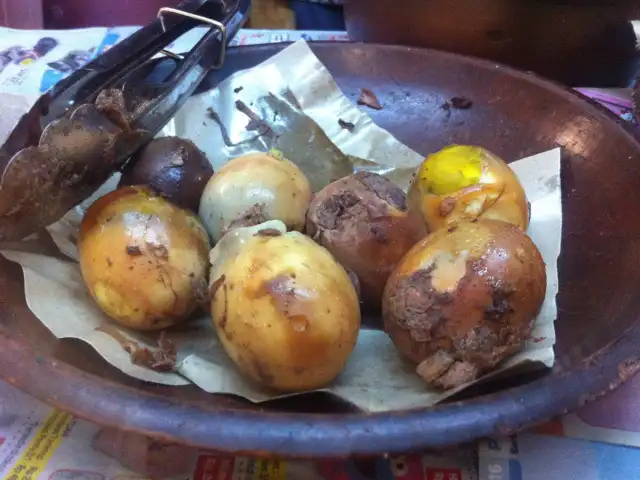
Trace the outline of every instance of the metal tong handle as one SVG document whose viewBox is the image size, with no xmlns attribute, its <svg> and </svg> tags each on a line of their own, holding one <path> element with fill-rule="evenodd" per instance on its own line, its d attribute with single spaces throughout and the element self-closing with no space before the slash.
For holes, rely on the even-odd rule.
<svg viewBox="0 0 640 480">
<path fill-rule="evenodd" d="M 0 240 L 19 240 L 54 222 L 96 190 L 162 127 L 193 92 L 210 69 L 217 65 L 227 46 L 223 43 L 236 32 L 248 11 L 250 0 L 185 0 L 177 10 L 162 11 L 159 18 L 64 80 L 37 101 L 33 108 L 19 121 L 0 151 Z M 212 26 L 184 58 L 149 60 L 176 38 L 200 23 L 204 18 Z M 166 66 L 167 61 L 172 69 L 158 80 L 157 68 Z"/>
<path fill-rule="evenodd" d="M 4 169 L 9 159 L 22 149 L 37 144 L 45 127 L 66 114 L 76 105 L 93 102 L 102 89 L 120 86 L 126 81 L 129 87 L 145 85 L 145 76 L 155 64 L 149 60 L 186 32 L 201 24 L 199 20 L 185 15 L 191 14 L 209 19 L 225 26 L 226 40 L 230 40 L 242 25 L 249 11 L 251 0 L 185 0 L 177 8 L 183 15 L 163 16 L 137 31 L 86 65 L 59 82 L 50 90 L 38 99 L 28 113 L 23 116 L 0 149 L 0 170 Z M 223 52 L 221 34 L 215 26 L 215 31 L 210 30 L 186 56 L 180 60 L 170 76 L 160 85 L 156 85 L 147 92 L 146 99 L 156 96 L 155 100 L 150 101 L 147 108 L 148 118 L 140 117 L 132 119 L 136 128 L 145 129 L 153 136 L 196 88 L 208 70 L 218 65 L 219 54 Z M 176 89 L 173 96 L 169 95 L 172 88 Z"/>
<path fill-rule="evenodd" d="M 225 25 L 213 19 L 186 12 L 174 8 L 164 7 L 158 11 L 158 17 L 161 21 L 164 30 L 166 31 L 166 28 L 164 24 L 164 15 L 171 14 L 180 15 L 203 23 L 204 24 L 209 24 L 219 29 L 222 35 L 221 42 L 221 50 L 217 64 L 212 68 L 217 69 L 223 65 L 226 53 L 227 39 L 227 31 Z M 161 53 L 175 60 L 181 60 L 184 58 L 182 55 L 176 54 L 165 49 L 161 49 Z"/>
<path fill-rule="evenodd" d="M 175 112 L 193 92 L 211 69 L 221 67 L 226 49 L 226 43 L 230 33 L 234 35 L 239 27 L 240 19 L 244 19 L 250 4 L 250 0 L 239 0 L 234 14 L 225 16 L 226 25 L 219 22 L 207 15 L 186 13 L 177 9 L 165 8 L 158 11 L 162 22 L 174 15 L 183 16 L 193 21 L 213 25 L 192 50 L 184 58 L 175 54 L 170 57 L 178 63 L 174 71 L 163 81 L 152 86 L 143 81 L 134 81 L 137 72 L 124 84 L 123 89 L 125 96 L 135 97 L 139 101 L 146 102 L 145 97 L 154 100 L 145 104 L 145 108 L 132 118 L 132 128 L 144 130 L 154 134 L 171 118 Z M 142 75 L 146 73 L 145 68 L 139 68 Z M 146 64 L 152 69 L 153 61 Z M 179 56 L 179 60 L 174 59 Z"/>
<path fill-rule="evenodd" d="M 180 57 L 178 64 L 171 75 L 164 83 L 165 93 L 187 76 L 194 82 L 202 75 L 195 75 L 190 71 L 197 66 L 199 70 L 209 70 L 219 65 L 223 57 L 226 46 L 221 43 L 233 37 L 243 22 L 249 9 L 250 0 L 186 0 L 175 9 L 161 9 L 157 19 L 139 30 L 88 64 L 54 86 L 46 95 L 49 108 L 40 119 L 42 127 L 65 114 L 75 104 L 92 102 L 102 90 L 121 86 L 128 79 L 141 76 L 135 74 L 149 59 L 163 50 L 172 42 L 191 29 L 204 23 L 214 25 L 190 52 L 184 58 Z M 220 53 L 217 57 L 214 53 L 215 49 Z"/>
</svg>

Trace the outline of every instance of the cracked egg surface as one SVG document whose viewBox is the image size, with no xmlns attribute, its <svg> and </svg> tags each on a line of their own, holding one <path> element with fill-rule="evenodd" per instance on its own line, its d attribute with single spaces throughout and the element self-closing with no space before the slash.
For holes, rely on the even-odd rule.
<svg viewBox="0 0 640 480">
<path fill-rule="evenodd" d="M 266 222 L 264 227 L 241 228 L 227 235 L 212 251 L 212 297 L 211 310 L 214 324 L 220 340 L 226 351 L 242 372 L 266 387 L 285 392 L 294 392 L 320 388 L 332 381 L 342 370 L 355 346 L 360 326 L 360 314 L 358 296 L 345 269 L 339 265 L 328 251 L 298 232 L 287 232 L 283 222 Z M 249 234 L 242 240 L 243 233 Z"/>
<path fill-rule="evenodd" d="M 414 244 L 426 236 L 427 231 L 419 212 L 407 208 L 405 194 L 401 189 L 386 178 L 371 172 L 358 172 L 327 185 L 312 200 L 307 217 L 306 233 L 321 245 L 329 250 L 338 261 L 356 275 L 359 282 L 363 306 L 369 310 L 379 312 L 383 290 L 387 280 L 396 265 Z"/>
<path fill-rule="evenodd" d="M 383 298 L 383 317 L 386 330 L 401 354 L 417 364 L 417 372 L 428 384 L 440 388 L 451 388 L 470 382 L 519 350 L 529 335 L 544 300 L 546 289 L 546 271 L 541 255 L 529 237 L 517 227 L 506 222 L 491 220 L 476 220 L 457 224 L 434 232 L 412 248 L 397 267 L 387 283 Z"/>
</svg>

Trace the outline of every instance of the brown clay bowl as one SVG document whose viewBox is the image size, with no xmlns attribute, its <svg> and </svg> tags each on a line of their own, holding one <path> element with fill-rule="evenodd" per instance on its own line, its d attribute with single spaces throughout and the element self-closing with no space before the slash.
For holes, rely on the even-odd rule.
<svg viewBox="0 0 640 480">
<path fill-rule="evenodd" d="M 517 159 L 558 146 L 563 146 L 563 247 L 559 265 L 560 279 L 555 368 L 502 385 L 502 389 L 478 390 L 462 399 L 432 408 L 365 415 L 325 395 L 313 395 L 257 406 L 231 396 L 208 395 L 194 387 L 169 388 L 139 382 L 120 373 L 82 343 L 56 340 L 25 307 L 20 269 L 6 260 L 0 260 L 0 376 L 21 389 L 61 409 L 99 423 L 182 443 L 223 451 L 289 457 L 376 455 L 452 445 L 493 434 L 508 434 L 577 407 L 613 389 L 637 371 L 640 365 L 640 144 L 632 131 L 608 112 L 575 93 L 536 76 L 477 59 L 424 49 L 356 44 L 317 44 L 312 47 L 348 97 L 355 99 L 363 86 L 375 91 L 385 108 L 369 112 L 375 121 L 418 152 L 428 153 L 455 142 L 481 144 L 507 159 Z M 210 88 L 236 70 L 250 67 L 278 52 L 282 46 L 258 46 L 230 49 L 225 68 L 211 77 L 202 88 Z M 443 112 L 441 105 L 452 96 L 465 96 L 473 101 L 472 109 Z"/>
</svg>

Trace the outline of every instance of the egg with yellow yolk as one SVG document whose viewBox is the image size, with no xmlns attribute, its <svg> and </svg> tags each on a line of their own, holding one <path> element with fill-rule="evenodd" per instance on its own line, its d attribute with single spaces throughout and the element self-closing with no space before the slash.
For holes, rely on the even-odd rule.
<svg viewBox="0 0 640 480">
<path fill-rule="evenodd" d="M 501 159 L 484 148 L 465 145 L 452 145 L 427 157 L 417 170 L 410 186 L 407 199 L 409 204 L 420 211 L 430 231 L 462 221 L 482 218 L 506 221 L 526 231 L 529 223 L 529 205 L 523 188 L 513 170 Z"/>
</svg>

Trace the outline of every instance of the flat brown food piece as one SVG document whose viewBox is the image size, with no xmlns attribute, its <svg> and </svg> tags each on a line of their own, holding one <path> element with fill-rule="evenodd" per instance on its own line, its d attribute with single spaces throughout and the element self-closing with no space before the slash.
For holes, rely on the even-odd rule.
<svg viewBox="0 0 640 480">
<path fill-rule="evenodd" d="M 172 341 L 166 337 L 165 332 L 161 332 L 157 342 L 158 350 L 151 350 L 145 347 L 141 347 L 138 343 L 124 336 L 114 324 L 106 323 L 95 329 L 98 331 L 105 333 L 118 342 L 123 349 L 130 354 L 132 363 L 159 371 L 172 371 L 175 367 L 177 356 L 177 351 Z"/>
<path fill-rule="evenodd" d="M 167 338 L 164 330 L 160 335 L 158 341 L 158 349 L 152 350 L 144 347 L 140 347 L 136 342 L 129 342 L 122 347 L 131 355 L 131 363 L 162 372 L 169 372 L 175 369 L 177 357 L 177 352 L 175 346 L 171 340 Z"/>
<path fill-rule="evenodd" d="M 246 115 L 250 120 L 245 129 L 248 131 L 257 131 L 261 135 L 272 137 L 277 136 L 270 126 L 263 120 L 248 106 L 240 100 L 236 100 L 235 105 L 236 109 Z"/>
<path fill-rule="evenodd" d="M 367 88 L 362 88 L 359 97 L 357 101 L 358 105 L 363 105 L 369 107 L 373 109 L 380 110 L 383 108 L 374 92 Z"/>
</svg>

